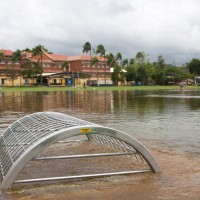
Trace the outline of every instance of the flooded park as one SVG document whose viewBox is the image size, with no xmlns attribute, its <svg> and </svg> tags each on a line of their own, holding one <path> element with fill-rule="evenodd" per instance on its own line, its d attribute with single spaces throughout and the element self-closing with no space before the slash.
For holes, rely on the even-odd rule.
<svg viewBox="0 0 200 200">
<path fill-rule="evenodd" d="M 38 112 L 49 111 L 61 113 L 104 126 L 116 129 L 126 133 L 135 138 L 147 147 L 151 152 L 159 164 L 161 169 L 161 173 L 147 173 L 127 175 L 121 175 L 86 179 L 70 180 L 41 184 L 14 184 L 11 189 L 1 191 L 0 196 L 0 200 L 9 199 L 13 200 L 22 199 L 111 199 L 132 199 L 163 200 L 167 199 L 171 200 L 188 199 L 195 200 L 200 198 L 200 136 L 199 131 L 200 117 L 200 90 L 170 90 L 140 91 L 96 91 L 98 90 L 88 91 L 86 90 L 77 91 L 43 92 L 2 92 L 0 95 L 0 134 L 1 136 L 8 126 L 17 120 L 27 115 Z M 27 164 L 27 173 L 35 174 L 46 173 L 56 169 L 62 171 L 70 164 L 53 164 L 51 167 L 48 162 L 41 167 L 39 164 L 33 165 Z M 106 169 L 110 166 L 114 168 L 121 167 L 126 167 L 130 164 L 129 161 L 118 158 L 117 162 L 119 166 L 113 166 L 105 161 L 91 163 L 91 168 L 96 168 L 97 170 Z M 85 149 L 91 147 L 83 142 L 81 144 L 74 143 L 69 145 L 69 151 L 73 151 L 77 152 L 87 150 Z M 77 171 L 81 173 L 88 164 L 76 162 L 71 170 Z M 64 148 L 65 144 L 60 147 L 54 146 L 49 149 L 47 153 Z"/>
</svg>

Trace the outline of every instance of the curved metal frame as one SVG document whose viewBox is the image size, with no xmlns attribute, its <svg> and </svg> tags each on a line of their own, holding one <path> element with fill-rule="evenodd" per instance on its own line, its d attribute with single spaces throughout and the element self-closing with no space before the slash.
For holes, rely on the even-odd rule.
<svg viewBox="0 0 200 200">
<path fill-rule="evenodd" d="M 5 155 L 1 156 L 0 161 L 2 178 L 0 188 L 5 189 L 10 188 L 17 176 L 25 165 L 35 157 L 36 155 L 49 146 L 61 140 L 75 136 L 86 134 L 89 138 L 94 135 L 104 135 L 121 140 L 133 147 L 143 157 L 150 167 L 153 172 L 160 172 L 160 168 L 158 164 L 153 156 L 145 146 L 144 146 L 138 141 L 132 137 L 123 132 L 110 128 L 105 127 L 92 123 L 69 116 L 60 113 L 50 112 L 42 112 L 36 113 L 23 117 L 8 127 L 0 139 L 0 143 L 1 147 L 0 154 L 5 153 Z M 23 151 L 14 159 L 12 160 L 12 156 L 8 148 L 10 144 L 14 148 L 23 147 Z M 35 123 L 41 122 L 41 126 L 44 130 L 38 130 L 45 134 L 43 137 L 33 138 L 36 137 L 37 129 L 34 124 L 30 124 L 30 118 Z M 45 130 L 45 125 L 40 119 L 36 122 L 38 116 L 45 119 L 52 121 L 52 128 L 47 125 Z M 29 143 L 23 144 L 23 137 L 30 137 L 32 134 L 32 141 Z M 7 170 L 8 171 L 4 170 L 5 163 L 8 163 L 7 159 L 11 159 L 12 161 Z M 17 134 L 20 133 L 20 140 L 13 134 Z M 62 127 L 57 127 L 53 126 L 53 122 L 57 124 Z M 14 146 L 13 141 L 17 142 L 19 143 Z M 36 129 L 30 129 L 33 125 Z M 8 137 L 11 139 L 6 143 Z M 45 135 L 46 132 L 50 132 L 49 133 Z M 11 158 L 6 158 L 6 156 L 9 157 Z M 27 135 L 25 134 L 30 133 Z"/>
</svg>

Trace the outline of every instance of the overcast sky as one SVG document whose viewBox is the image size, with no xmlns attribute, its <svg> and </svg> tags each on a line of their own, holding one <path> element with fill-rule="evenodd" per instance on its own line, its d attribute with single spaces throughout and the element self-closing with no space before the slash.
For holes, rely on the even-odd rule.
<svg viewBox="0 0 200 200">
<path fill-rule="evenodd" d="M 89 41 L 94 49 L 99 44 L 103 44 L 107 52 L 115 53 L 120 52 L 124 58 L 133 58 L 138 51 L 143 51 L 148 54 L 151 61 L 156 61 L 158 57 L 161 53 L 168 64 L 183 64 L 189 61 L 193 58 L 200 58 L 200 0 L 0 0 L 0 22 L 1 26 L 0 31 L 0 49 L 9 49 L 14 50 L 18 49 L 31 48 L 39 44 L 43 45 L 50 51 L 54 53 L 72 55 L 82 54 L 82 47 L 85 42 Z"/>
</svg>

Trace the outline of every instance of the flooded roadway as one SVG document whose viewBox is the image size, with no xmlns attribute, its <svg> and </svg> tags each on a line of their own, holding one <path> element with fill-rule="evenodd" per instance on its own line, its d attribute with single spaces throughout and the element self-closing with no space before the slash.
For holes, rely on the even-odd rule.
<svg viewBox="0 0 200 200">
<path fill-rule="evenodd" d="M 158 91 L 154 92 L 136 91 L 97 91 L 65 92 L 36 92 L 14 93 L 3 93 L 0 97 L 0 134 L 12 123 L 19 118 L 31 113 L 41 111 L 54 111 L 63 113 L 96 123 L 123 131 L 135 137 L 149 148 L 161 166 L 162 172 L 158 174 L 147 173 L 143 174 L 97 178 L 38 185 L 29 184 L 21 186 L 15 186 L 9 190 L 1 192 L 0 199 L 87 199 L 162 199 L 200 199 L 200 136 L 199 131 L 200 117 L 200 91 L 175 91 Z M 82 169 L 78 162 L 76 168 Z M 45 168 L 40 171 L 44 171 L 49 168 Z M 126 161 L 119 160 L 121 163 Z M 81 145 L 79 149 L 81 152 Z M 107 166 L 105 163 L 105 170 Z"/>
</svg>

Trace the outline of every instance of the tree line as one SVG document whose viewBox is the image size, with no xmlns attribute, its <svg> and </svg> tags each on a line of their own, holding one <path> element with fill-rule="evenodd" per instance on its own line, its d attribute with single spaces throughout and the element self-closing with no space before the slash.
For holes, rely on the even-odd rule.
<svg viewBox="0 0 200 200">
<path fill-rule="evenodd" d="M 177 84 L 181 81 L 189 79 L 194 79 L 194 76 L 200 75 L 200 61 L 198 58 L 194 58 L 189 62 L 180 67 L 175 66 L 171 64 L 166 64 L 165 60 L 161 54 L 160 54 L 155 62 L 150 62 L 146 53 L 140 50 L 132 59 L 123 58 L 121 53 L 119 52 L 115 55 L 112 53 L 107 53 L 104 46 L 100 43 L 94 50 L 91 45 L 89 41 L 84 43 L 82 53 L 90 53 L 90 61 L 91 65 L 97 65 L 99 61 L 98 60 L 97 55 L 103 56 L 108 66 L 113 69 L 113 73 L 111 74 L 111 78 L 114 84 L 118 85 L 119 82 L 123 83 L 126 82 L 144 85 L 150 84 L 155 85 Z"/>
</svg>

